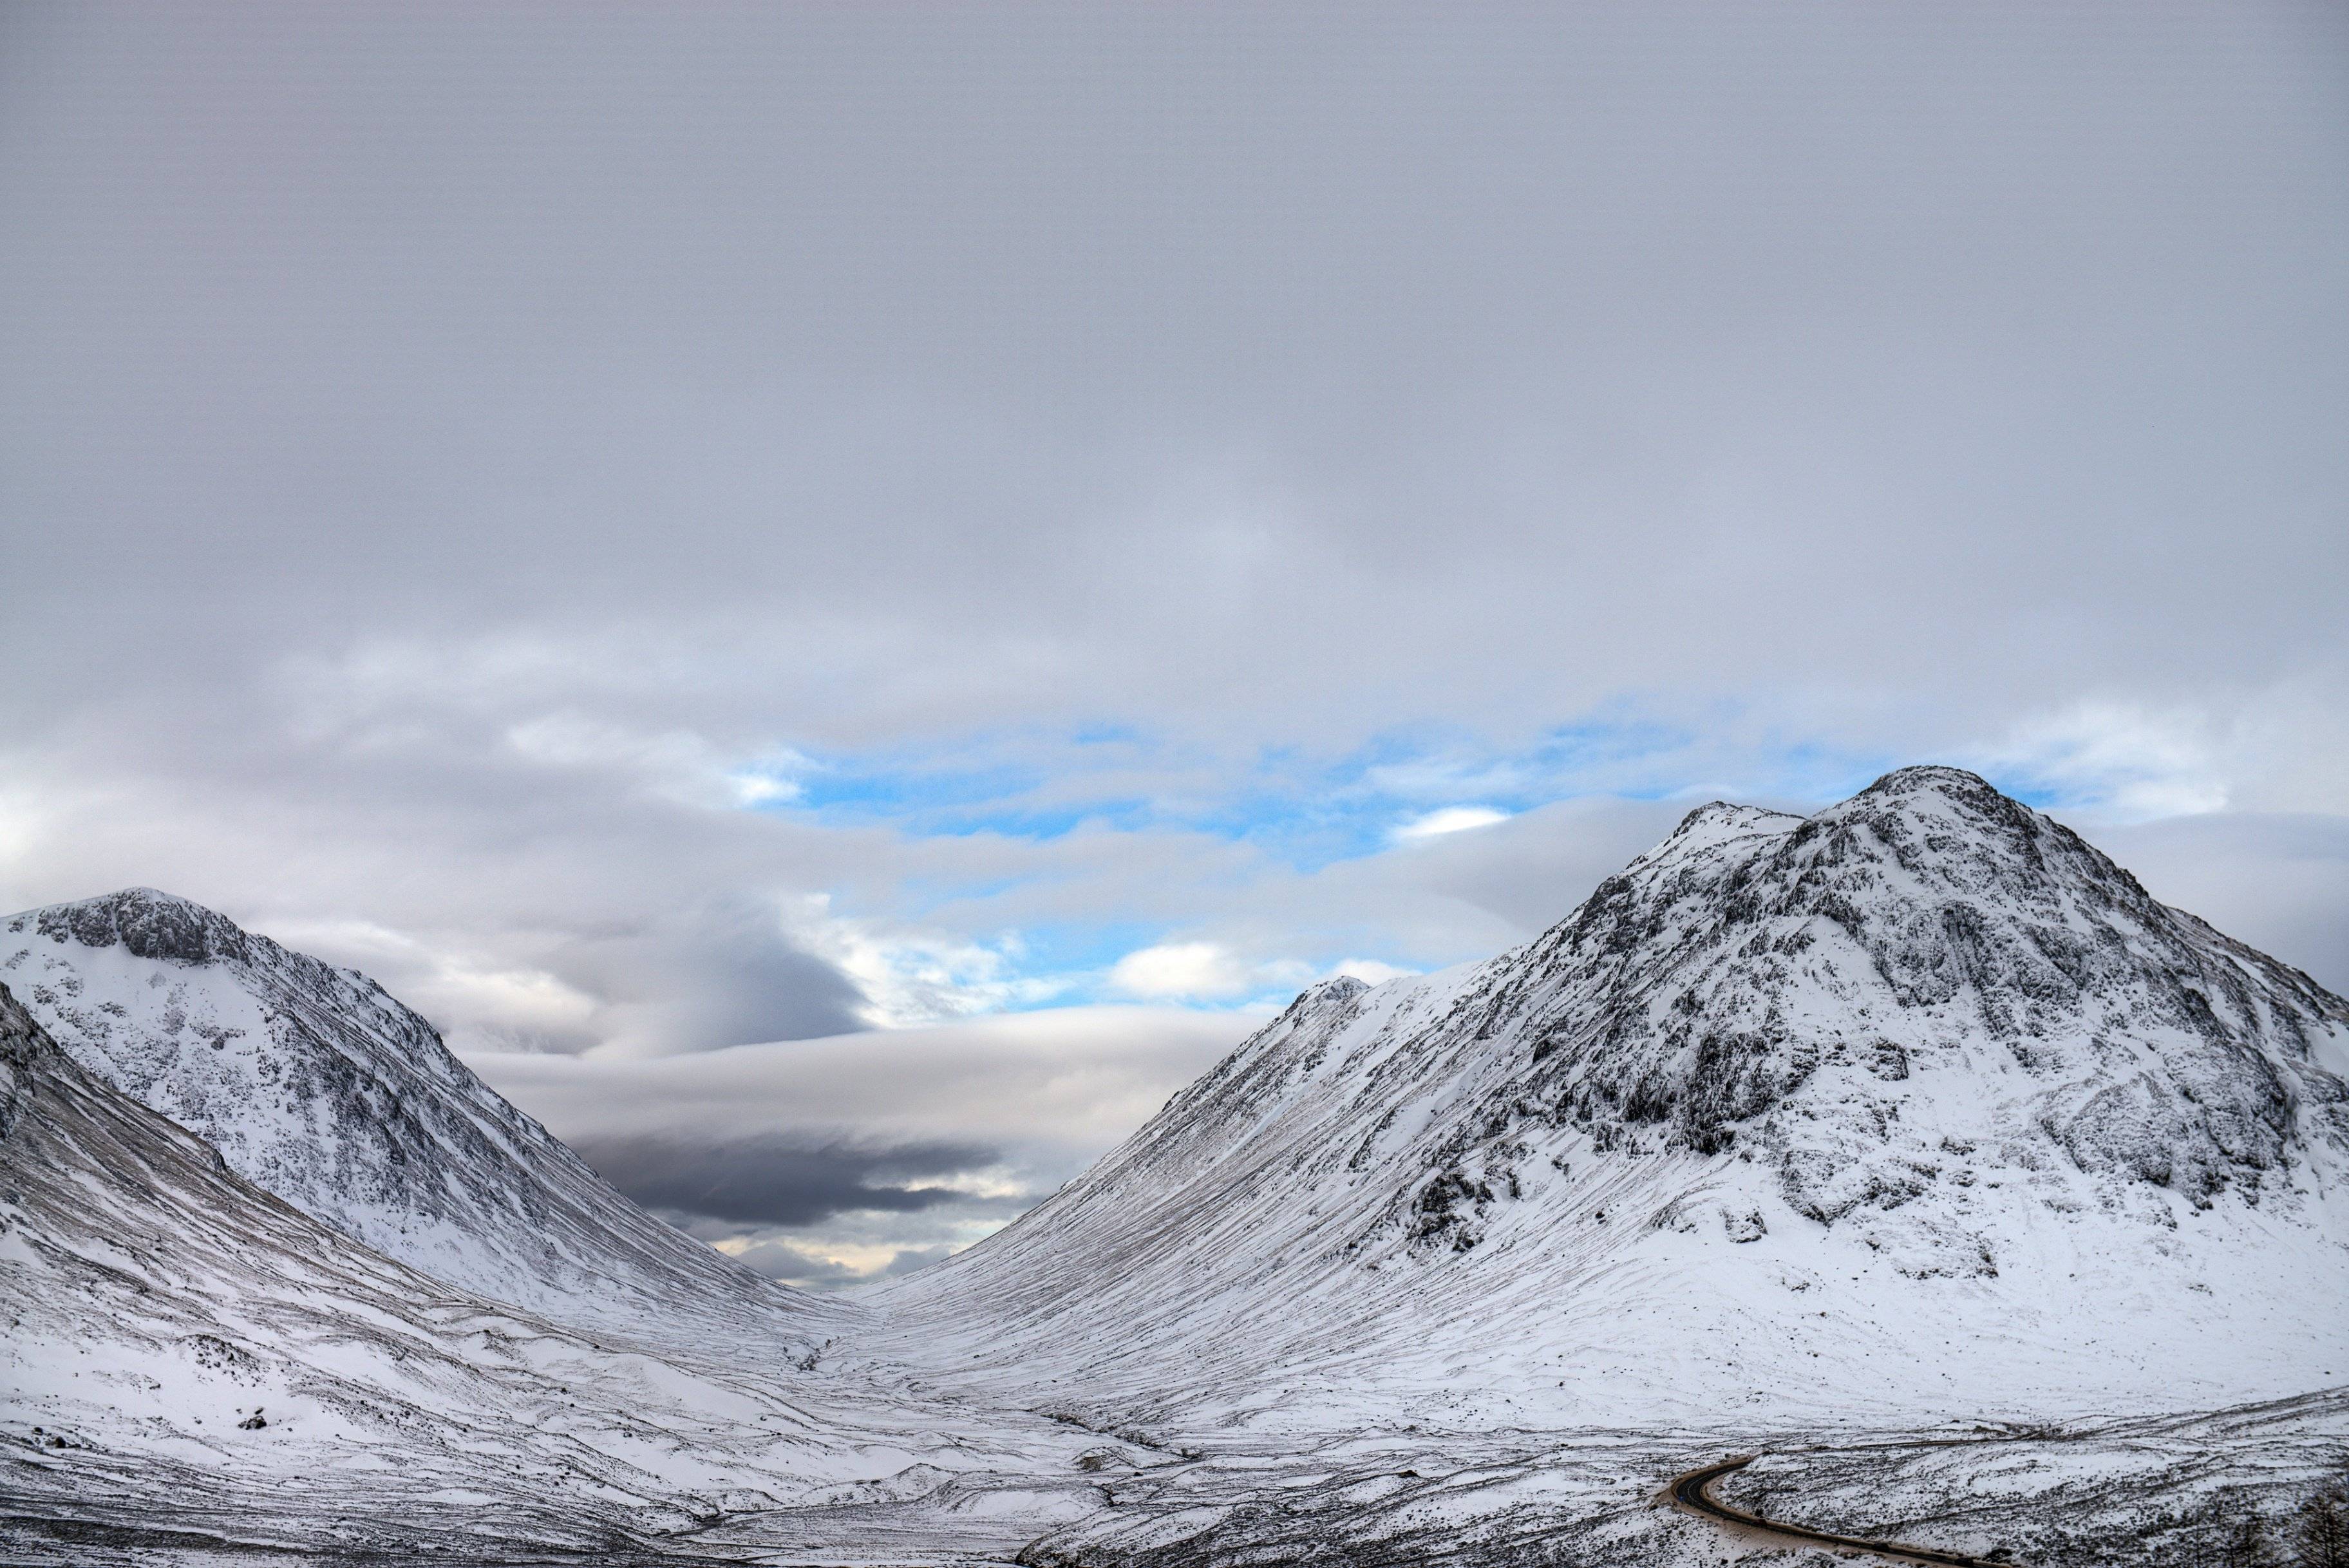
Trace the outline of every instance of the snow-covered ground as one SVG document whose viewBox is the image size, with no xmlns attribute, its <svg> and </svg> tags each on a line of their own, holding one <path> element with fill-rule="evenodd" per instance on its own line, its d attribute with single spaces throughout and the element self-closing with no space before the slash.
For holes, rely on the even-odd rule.
<svg viewBox="0 0 2349 1568">
<path fill-rule="evenodd" d="M 424 1024 L 371 986 L 151 893 L 34 912 L 10 924 L 12 1127 L 0 1141 L 0 1304 L 11 1317 L 5 1482 L 18 1516 L 300 1546 L 812 1562 L 1249 1563 L 1273 1561 L 1692 1563 L 1769 1547 L 1655 1506 L 1665 1478 L 1732 1451 L 1770 1455 L 1722 1488 L 1818 1526 L 2054 1563 L 2187 1563 L 2247 1511 L 2278 1511 L 2349 1446 L 2348 1002 L 2174 909 L 2063 827 L 1952 770 L 1913 769 L 1809 818 L 1709 806 L 1526 949 L 1433 977 L 1316 987 L 1072 1186 L 995 1238 L 936 1268 L 821 1307 L 705 1263 L 447 1057 Z M 20 1524 L 17 1554 L 227 1552 Z M 602 1268 L 616 1286 L 587 1300 L 571 1293 Z"/>
<path fill-rule="evenodd" d="M 1661 1480 L 1740 1452 L 1772 1451 L 1719 1489 L 1725 1501 L 1813 1527 L 2032 1564 L 2201 1567 L 2250 1516 L 2274 1521 L 2317 1484 L 2340 1472 L 2349 1395 L 2340 1392 L 2222 1411 L 2024 1428 L 1978 1423 L 1916 1430 L 1747 1430 L 1727 1422 L 1691 1428 L 1446 1431 L 1418 1425 L 1313 1435 L 1227 1435 L 1197 1459 L 1107 1474 L 1116 1504 L 1058 1529 L 1028 1549 L 1022 1562 L 1058 1568 L 1200 1568 L 1273 1563 L 1342 1563 L 1383 1568 L 1432 1563 L 1583 1565 L 1587 1568 L 1693 1568 L 1731 1560 L 1826 1565 L 1846 1559 L 1743 1534 L 1664 1506 Z"/>
</svg>

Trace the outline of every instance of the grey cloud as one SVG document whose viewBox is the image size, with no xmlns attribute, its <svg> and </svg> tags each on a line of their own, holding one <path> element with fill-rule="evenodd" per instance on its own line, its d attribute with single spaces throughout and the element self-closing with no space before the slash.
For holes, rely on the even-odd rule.
<svg viewBox="0 0 2349 1568">
<path fill-rule="evenodd" d="M 1128 714 L 1244 749 L 1439 717 L 1506 730 L 1557 720 L 1635 691 L 1788 703 L 1905 756 L 2102 687 L 2162 702 L 2288 678 L 2337 652 L 2338 494 L 2349 225 L 2340 16 L 2334 8 L 1709 7 L 1222 8 L 1123 14 L 1031 6 L 623 13 L 351 5 L 310 13 L 76 9 L 12 16 L 0 193 L 19 221 L 0 268 L 0 506 L 29 524 L 8 546 L 17 634 L 37 673 L 0 696 L 43 739 L 109 732 L 143 763 L 273 787 L 330 768 L 342 796 L 436 784 L 435 751 L 476 754 L 553 709 L 735 744 L 857 742 Z M 378 705 L 363 730 L 302 730 L 283 709 L 305 681 L 311 701 Z"/>
<path fill-rule="evenodd" d="M 8 695 L 36 718 L 131 674 L 184 692 L 379 644 L 484 651 L 501 636 L 536 639 L 582 671 L 624 647 L 651 650 L 602 701 L 828 738 L 1137 705 L 1194 725 L 1342 730 L 1433 712 L 1511 722 L 1649 685 L 1896 684 L 1979 716 L 2009 710 L 2014 676 L 2173 692 L 2208 679 L 2272 680 L 2331 646 L 2342 355 L 2349 179 L 2333 9 L 1699 6 L 1081 10 L 1016 6 L 600 14 L 551 8 L 209 10 L 202 20 L 90 7 L 16 20 L 0 191 L 20 220 L 5 270 L 9 514 L 43 520 L 13 551 L 23 624 L 54 633 L 51 674 Z M 98 584 L 121 612 L 109 637 L 76 635 Z"/>
<path fill-rule="evenodd" d="M 1319 896 L 1337 904 L 1355 898 L 1380 910 L 1417 909 L 1432 913 L 1453 902 L 1480 912 L 1495 921 L 1486 940 L 1494 949 L 1530 938 L 1565 918 L 1603 880 L 1667 835 L 1695 802 L 1629 801 L 1600 798 L 1562 802 L 1534 809 L 1490 827 L 1450 835 L 1386 856 L 1333 868 Z M 1386 915 L 1390 927 L 1402 923 Z"/>
<path fill-rule="evenodd" d="M 2349 992 L 2349 818 L 2287 814 L 2221 814 L 2122 826 L 2084 825 L 2084 835 L 2129 867 L 2155 897 L 2201 916 L 2219 929 L 2305 971 L 2331 990 Z"/>
<path fill-rule="evenodd" d="M 600 1036 L 603 1048 L 632 1054 L 652 1054 L 844 1033 L 864 1026 L 863 992 L 832 965 L 795 946 L 783 933 L 776 908 L 745 899 L 726 905 L 688 909 L 667 919 L 650 919 L 608 929 L 592 929 L 569 940 L 550 962 L 555 974 L 607 998 L 610 1017 Z"/>
<path fill-rule="evenodd" d="M 754 1226 L 804 1227 L 845 1211 L 914 1212 L 960 1199 L 966 1195 L 934 1182 L 999 1165 L 996 1152 L 969 1145 L 915 1144 L 874 1148 L 839 1141 L 811 1145 L 781 1138 L 711 1141 L 640 1136 L 591 1140 L 574 1146 L 600 1175 L 638 1203 L 656 1210 Z"/>
<path fill-rule="evenodd" d="M 855 1283 L 862 1276 L 843 1264 L 813 1255 L 781 1239 L 762 1240 L 737 1254 L 737 1261 L 765 1276 L 799 1288 L 828 1289 Z"/>
<path fill-rule="evenodd" d="M 943 1024 L 646 1059 L 515 1054 L 476 1054 L 471 1063 L 488 1082 L 577 1147 L 652 1139 L 671 1146 L 751 1145 L 774 1138 L 796 1147 L 985 1148 L 1030 1189 L 1047 1188 L 1071 1177 L 1237 1044 L 1252 1024 L 1246 1016 L 1144 1007 L 1086 1007 L 980 1017 Z"/>
<path fill-rule="evenodd" d="M 793 1282 L 824 1285 L 938 1256 L 978 1239 L 1081 1171 L 1240 1041 L 1250 1017 L 1120 1006 L 995 1016 L 933 1026 L 649 1058 L 493 1054 L 471 1058 L 485 1080 L 575 1147 L 622 1190 L 764 1272 Z"/>
</svg>

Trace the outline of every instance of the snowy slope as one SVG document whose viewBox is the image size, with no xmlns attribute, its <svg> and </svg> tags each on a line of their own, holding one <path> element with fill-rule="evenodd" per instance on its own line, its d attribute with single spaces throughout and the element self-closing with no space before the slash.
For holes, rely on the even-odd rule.
<svg viewBox="0 0 2349 1568">
<path fill-rule="evenodd" d="M 1083 1436 L 1039 1421 L 982 1417 L 715 1346 L 706 1355 L 641 1348 L 448 1289 L 299 1213 L 228 1170 L 207 1145 L 75 1065 L 0 987 L 0 1555 L 14 1563 L 222 1563 L 221 1544 L 316 1559 L 373 1553 L 453 1562 L 642 1561 L 660 1555 L 802 1561 L 807 1540 L 839 1536 L 843 1505 L 894 1529 L 900 1560 L 1006 1554 L 1024 1540 L 1099 1506 L 1073 1460 Z"/>
<path fill-rule="evenodd" d="M 1810 818 L 1709 805 L 1534 943 L 1485 963 L 1371 989 L 1343 980 L 1313 989 L 1078 1182 L 971 1251 L 869 1294 L 885 1319 L 871 1353 L 935 1368 L 946 1387 L 1191 1432 L 1239 1423 L 1320 1431 L 1405 1420 L 1463 1427 L 1907 1421 L 2207 1407 L 2349 1381 L 2349 1220 L 2340 1176 L 2349 1150 L 2349 1006 L 2303 976 L 2162 905 L 2077 836 L 1960 771 L 1908 769 Z"/>
<path fill-rule="evenodd" d="M 202 1142 L 77 1067 L 0 989 L 0 1558 L 32 1568 L 210 1568 L 302 1562 L 916 1563 L 1232 1565 L 1282 1562 L 1691 1568 L 1721 1561 L 1717 1529 L 1652 1506 L 1657 1482 L 1758 1436 L 1729 1413 L 1690 1430 L 1445 1433 L 1409 1421 L 1295 1437 L 1223 1433 L 1178 1451 L 982 1407 L 904 1397 L 826 1369 L 777 1373 L 724 1354 L 647 1353 L 452 1291 L 323 1227 L 232 1174 Z M 2206 1563 L 2251 1506 L 2278 1518 L 2336 1462 L 2349 1405 L 2338 1395 L 2263 1407 L 2051 1431 L 1987 1428 L 1770 1436 L 1782 1453 L 1740 1479 L 1739 1501 L 1847 1530 L 1896 1525 L 1905 1537 L 2043 1563 L 2105 1565 Z"/>
<path fill-rule="evenodd" d="M 652 1217 L 605 1184 L 568 1148 L 484 1085 L 447 1050 L 429 1025 L 365 977 L 287 950 L 198 905 L 149 889 L 25 912 L 0 923 L 0 983 L 6 983 L 78 1064 L 206 1139 L 237 1173 L 344 1234 L 452 1286 L 562 1319 L 669 1341 L 758 1338 L 768 1355 L 799 1358 L 837 1328 L 844 1310 L 769 1283 Z"/>
</svg>

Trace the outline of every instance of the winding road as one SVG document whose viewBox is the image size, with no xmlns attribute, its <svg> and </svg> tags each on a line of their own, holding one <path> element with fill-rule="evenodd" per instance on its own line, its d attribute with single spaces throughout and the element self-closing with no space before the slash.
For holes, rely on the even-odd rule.
<svg viewBox="0 0 2349 1568">
<path fill-rule="evenodd" d="M 1672 1505 L 1683 1511 L 1800 1543 L 1865 1552 L 1899 1562 L 1942 1565 L 1946 1568 L 2018 1568 L 2014 1564 L 1944 1550 L 1844 1536 L 1769 1519 L 1723 1504 L 1711 1495 L 1710 1488 L 1723 1478 L 1752 1463 L 1761 1455 L 1737 1457 L 1685 1473 L 1671 1481 L 1666 1493 Z"/>
</svg>

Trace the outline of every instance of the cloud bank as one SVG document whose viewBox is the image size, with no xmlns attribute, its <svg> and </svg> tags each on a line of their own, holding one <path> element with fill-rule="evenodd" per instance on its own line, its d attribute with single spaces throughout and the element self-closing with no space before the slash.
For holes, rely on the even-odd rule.
<svg viewBox="0 0 2349 1568">
<path fill-rule="evenodd" d="M 655 1059 L 482 1053 L 472 1063 L 492 1086 L 533 1112 L 623 1192 L 775 1276 L 817 1287 L 928 1260 L 983 1236 L 1075 1176 L 1235 1045 L 1261 1012 L 1131 1007 L 1076 1007 L 851 1035 L 745 1046 Z"/>
</svg>

